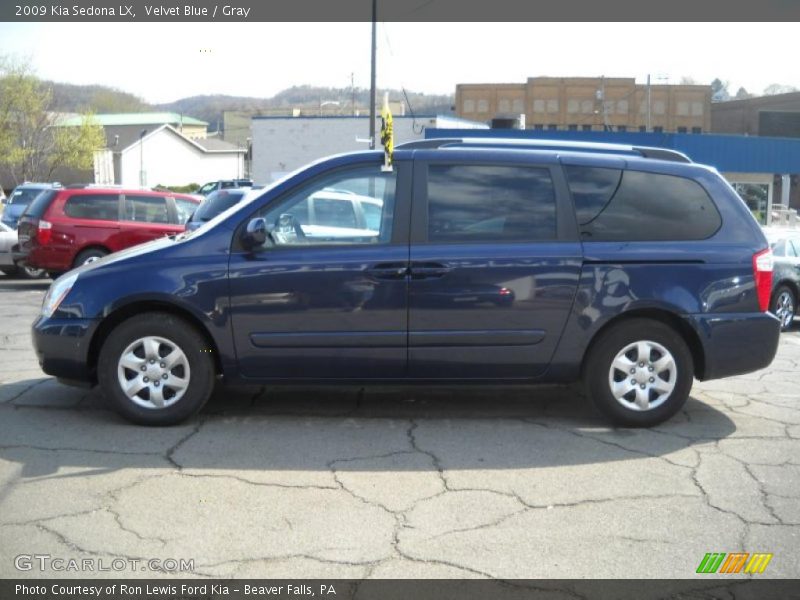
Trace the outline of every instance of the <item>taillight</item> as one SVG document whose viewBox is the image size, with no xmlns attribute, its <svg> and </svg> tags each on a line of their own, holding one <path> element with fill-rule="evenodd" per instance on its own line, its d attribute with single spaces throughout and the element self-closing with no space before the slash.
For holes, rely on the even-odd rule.
<svg viewBox="0 0 800 600">
<path fill-rule="evenodd" d="M 51 239 L 52 235 L 52 223 L 42 220 L 38 221 L 37 240 L 40 245 L 47 245 Z"/>
<path fill-rule="evenodd" d="M 773 255 L 772 250 L 768 248 L 753 255 L 753 268 L 755 283 L 760 310 L 763 312 L 769 310 L 769 305 L 772 286 L 773 266 Z"/>
</svg>

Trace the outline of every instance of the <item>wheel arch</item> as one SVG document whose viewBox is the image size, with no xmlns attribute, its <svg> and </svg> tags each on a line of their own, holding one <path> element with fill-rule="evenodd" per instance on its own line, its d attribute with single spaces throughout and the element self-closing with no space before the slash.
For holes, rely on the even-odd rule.
<svg viewBox="0 0 800 600">
<path fill-rule="evenodd" d="M 72 268 L 76 268 L 78 266 L 77 261 L 78 257 L 83 253 L 90 250 L 99 250 L 105 252 L 106 254 L 110 254 L 113 252 L 108 247 L 101 244 L 94 243 L 83 247 L 75 253 L 72 263 Z"/>
<path fill-rule="evenodd" d="M 583 356 L 580 373 L 584 373 L 588 358 L 597 342 L 607 332 L 622 322 L 634 319 L 648 319 L 659 322 L 670 327 L 678 333 L 687 345 L 691 354 L 696 377 L 702 380 L 705 373 L 706 364 L 704 347 L 698 334 L 689 323 L 678 315 L 667 310 L 656 308 L 641 308 L 624 312 L 614 317 L 604 324 L 592 337 Z"/>
<path fill-rule="evenodd" d="M 90 342 L 88 353 L 88 364 L 89 370 L 95 380 L 97 376 L 97 365 L 100 351 L 105 341 L 116 326 L 130 318 L 148 312 L 156 312 L 167 313 L 184 321 L 194 328 L 205 340 L 211 349 L 216 375 L 221 375 L 223 371 L 222 363 L 216 342 L 206 326 L 200 319 L 189 310 L 165 301 L 155 300 L 144 300 L 123 305 L 106 316 L 99 325 Z"/>
</svg>

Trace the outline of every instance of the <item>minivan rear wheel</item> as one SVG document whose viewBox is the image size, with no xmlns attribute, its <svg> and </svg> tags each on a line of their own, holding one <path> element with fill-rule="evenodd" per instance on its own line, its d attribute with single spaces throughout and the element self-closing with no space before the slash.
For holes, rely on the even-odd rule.
<svg viewBox="0 0 800 600">
<path fill-rule="evenodd" d="M 127 419 L 140 424 L 153 425 L 172 425 L 182 421 L 199 411 L 212 395 L 215 379 L 215 368 L 209 346 L 204 338 L 192 325 L 169 313 L 152 312 L 133 317 L 116 326 L 106 339 L 101 349 L 98 362 L 98 379 L 104 395 L 114 409 Z"/>
<path fill-rule="evenodd" d="M 90 248 L 79 253 L 76 258 L 73 264 L 73 268 L 88 264 L 106 256 L 108 252 L 99 248 Z"/>
<path fill-rule="evenodd" d="M 592 347 L 585 363 L 584 380 L 587 394 L 601 412 L 617 424 L 632 427 L 649 427 L 667 420 L 679 411 L 687 400 L 694 378 L 694 366 L 691 352 L 683 338 L 673 329 L 664 323 L 648 319 L 631 319 L 620 323 L 603 333 Z"/>
</svg>

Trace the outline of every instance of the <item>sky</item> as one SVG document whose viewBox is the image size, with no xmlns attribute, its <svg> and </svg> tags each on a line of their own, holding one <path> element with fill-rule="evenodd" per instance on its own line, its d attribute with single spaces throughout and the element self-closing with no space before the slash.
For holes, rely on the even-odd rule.
<svg viewBox="0 0 800 600">
<path fill-rule="evenodd" d="M 428 93 L 454 93 L 456 83 L 522 82 L 533 76 L 586 76 L 631 77 L 642 83 L 650 73 L 653 82 L 679 83 L 684 76 L 701 83 L 709 83 L 716 77 L 728 82 L 732 94 L 742 86 L 752 93 L 760 93 L 773 82 L 800 87 L 800 71 L 796 67 L 798 50 L 797 23 L 378 23 L 378 86 Z M 195 95 L 214 94 L 267 97 L 296 84 L 349 87 L 352 75 L 355 87 L 370 87 L 370 23 L 67 23 L 0 23 L 0 53 L 28 60 L 39 77 L 66 83 L 107 85 L 134 94 L 153 104 Z"/>
</svg>

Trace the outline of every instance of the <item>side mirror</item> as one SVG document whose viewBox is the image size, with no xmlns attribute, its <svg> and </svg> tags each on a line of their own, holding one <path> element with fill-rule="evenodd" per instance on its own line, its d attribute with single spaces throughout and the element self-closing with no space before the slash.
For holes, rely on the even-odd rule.
<svg viewBox="0 0 800 600">
<path fill-rule="evenodd" d="M 262 246 L 266 241 L 268 236 L 267 223 L 264 218 L 254 218 L 249 221 L 244 231 L 241 235 L 240 241 L 245 250 L 249 251 L 259 246 Z"/>
</svg>

